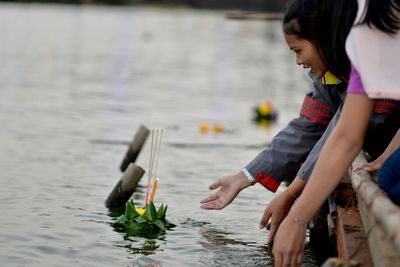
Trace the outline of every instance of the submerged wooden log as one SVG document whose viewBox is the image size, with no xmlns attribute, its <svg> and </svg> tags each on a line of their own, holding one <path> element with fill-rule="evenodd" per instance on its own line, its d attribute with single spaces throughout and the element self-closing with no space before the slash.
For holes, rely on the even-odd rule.
<svg viewBox="0 0 400 267">
<path fill-rule="evenodd" d="M 130 163 L 134 163 L 144 144 L 150 132 L 148 128 L 142 125 L 141 125 L 139 129 L 135 135 L 122 162 L 120 168 L 121 171 L 124 172 Z"/>
<path fill-rule="evenodd" d="M 129 163 L 128 167 L 110 194 L 105 202 L 106 207 L 110 208 L 123 206 L 129 199 L 132 195 L 136 188 L 138 183 L 144 174 L 145 172 L 141 167 L 133 163 Z"/>
</svg>

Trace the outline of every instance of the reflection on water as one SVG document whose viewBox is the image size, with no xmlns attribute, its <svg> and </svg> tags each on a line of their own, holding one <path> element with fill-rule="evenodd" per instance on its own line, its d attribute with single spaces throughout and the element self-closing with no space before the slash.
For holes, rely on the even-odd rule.
<svg viewBox="0 0 400 267">
<path fill-rule="evenodd" d="M 252 159 L 290 119 L 297 115 L 305 92 L 308 86 L 291 53 L 284 44 L 279 22 L 226 20 L 222 11 L 133 7 L 106 7 L 18 4 L 0 4 L 0 122 L 3 127 L 0 133 L 0 170 L 0 205 L 2 213 L 0 235 L 0 250 L 1 266 L 175 266 L 179 264 L 183 266 L 269 266 L 272 261 L 266 243 L 268 232 L 258 230 L 258 223 L 265 206 L 274 195 L 258 185 L 247 189 L 226 209 L 219 211 L 207 211 L 199 209 L 199 201 L 208 194 L 208 185 L 218 177 L 235 173 Z M 125 141 L 130 141 L 140 124 L 165 130 L 163 151 L 158 163 L 159 185 L 155 202 L 168 204 L 168 216 L 176 227 L 151 237 L 125 237 L 124 233 L 116 232 L 110 224 L 119 211 L 109 211 L 104 206 L 104 201 L 120 177 L 119 166 L 127 148 Z M 279 111 L 278 121 L 265 129 L 252 122 L 253 106 L 268 99 Z M 222 133 L 199 134 L 198 127 L 201 123 L 220 124 L 227 130 Z M 147 142 L 136 163 L 147 170 L 150 149 Z M 132 198 L 142 204 L 145 196 L 143 180 Z M 313 266 L 312 257 L 307 256 L 304 266 Z"/>
<path fill-rule="evenodd" d="M 214 226 L 210 226 L 199 229 L 199 231 L 206 240 L 206 242 L 200 242 L 201 245 L 208 251 L 212 252 L 213 257 L 212 261 L 215 266 L 222 266 L 229 262 L 235 262 L 235 265 L 240 266 L 265 266 L 272 265 L 272 253 L 267 245 L 261 246 L 255 242 L 248 242 L 232 239 L 233 233 L 229 233 L 221 230 Z M 240 258 L 240 262 L 236 260 Z M 204 262 L 205 266 L 206 262 Z"/>
<path fill-rule="evenodd" d="M 122 247 L 126 248 L 127 251 L 132 254 L 137 254 L 148 255 L 155 254 L 155 251 L 160 247 L 159 243 L 163 240 L 162 239 L 159 235 L 157 236 L 152 237 L 154 238 L 147 237 L 149 238 L 144 239 L 143 243 L 141 244 L 138 242 L 129 238 L 124 240 L 129 241 Z"/>
</svg>

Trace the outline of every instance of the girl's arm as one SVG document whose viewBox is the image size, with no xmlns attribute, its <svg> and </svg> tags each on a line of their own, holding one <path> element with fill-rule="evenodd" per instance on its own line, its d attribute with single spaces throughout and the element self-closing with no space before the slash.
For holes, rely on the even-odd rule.
<svg viewBox="0 0 400 267">
<path fill-rule="evenodd" d="M 313 216 L 336 187 L 340 181 L 343 175 L 362 147 L 364 137 L 374 106 L 374 101 L 362 94 L 349 94 L 346 98 L 342 113 L 337 125 L 324 146 L 309 181 L 304 190 L 280 226 L 276 235 L 274 242 L 273 252 L 275 256 L 275 266 L 280 266 L 289 263 L 296 267 L 301 261 L 304 249 L 305 227 L 305 223 Z"/>
</svg>

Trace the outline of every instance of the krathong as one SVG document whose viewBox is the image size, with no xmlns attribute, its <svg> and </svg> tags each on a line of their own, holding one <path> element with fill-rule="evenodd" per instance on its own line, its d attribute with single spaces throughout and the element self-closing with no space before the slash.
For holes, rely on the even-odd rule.
<svg viewBox="0 0 400 267">
<path fill-rule="evenodd" d="M 157 230 L 164 230 L 167 228 L 175 226 L 166 219 L 166 214 L 168 206 L 162 204 L 158 210 L 156 208 L 152 200 L 146 209 L 136 208 L 132 199 L 126 203 L 125 213 L 116 219 L 113 225 L 119 226 L 117 225 L 125 226 L 126 232 L 134 234 L 139 233 L 142 231 Z"/>
<path fill-rule="evenodd" d="M 127 234 L 140 235 L 148 231 L 161 230 L 175 226 L 166 219 L 166 214 L 168 206 L 163 204 L 157 210 L 154 204 L 154 199 L 159 180 L 156 176 L 158 160 L 162 138 L 163 130 L 156 130 L 156 132 L 152 129 L 151 136 L 152 134 L 151 146 L 148 181 L 144 205 L 144 208 L 136 208 L 132 198 L 125 204 L 125 213 L 117 218 L 114 223 L 115 226 L 124 226 Z"/>
</svg>

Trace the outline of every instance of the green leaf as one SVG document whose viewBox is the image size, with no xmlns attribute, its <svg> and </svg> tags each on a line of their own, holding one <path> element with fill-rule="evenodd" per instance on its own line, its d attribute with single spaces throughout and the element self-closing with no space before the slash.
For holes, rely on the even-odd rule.
<svg viewBox="0 0 400 267">
<path fill-rule="evenodd" d="M 126 222 L 127 221 L 128 221 L 127 217 L 124 215 L 122 215 L 118 217 L 114 222 L 114 224 L 122 224 Z"/>
<path fill-rule="evenodd" d="M 139 233 L 142 229 L 140 225 L 141 224 L 138 224 L 134 222 L 128 222 L 130 223 L 126 224 L 126 232 L 130 234 L 134 234 Z"/>
<path fill-rule="evenodd" d="M 141 216 L 137 217 L 133 220 L 140 224 L 143 223 L 149 222 L 148 221 L 144 216 Z"/>
<path fill-rule="evenodd" d="M 164 212 L 165 207 L 164 206 L 162 203 L 161 205 L 157 212 L 159 220 L 160 219 L 161 219 Z"/>
<path fill-rule="evenodd" d="M 164 206 L 164 208 L 162 212 L 161 216 L 158 217 L 163 221 L 167 220 L 166 219 L 166 214 L 168 206 L 166 206 L 168 205 Z"/>
<path fill-rule="evenodd" d="M 165 226 L 163 222 L 162 221 L 158 219 L 159 220 L 157 220 L 153 223 L 161 230 L 165 230 Z"/>
<path fill-rule="evenodd" d="M 145 217 L 147 221 L 152 222 L 156 221 L 158 218 L 157 211 L 155 207 L 153 202 L 151 201 L 146 209 L 145 214 L 144 212 L 143 217 Z"/>
<path fill-rule="evenodd" d="M 136 211 L 136 209 L 134 203 L 132 199 L 130 199 L 126 204 L 125 216 L 126 216 L 128 220 L 132 220 L 141 215 Z"/>
</svg>

